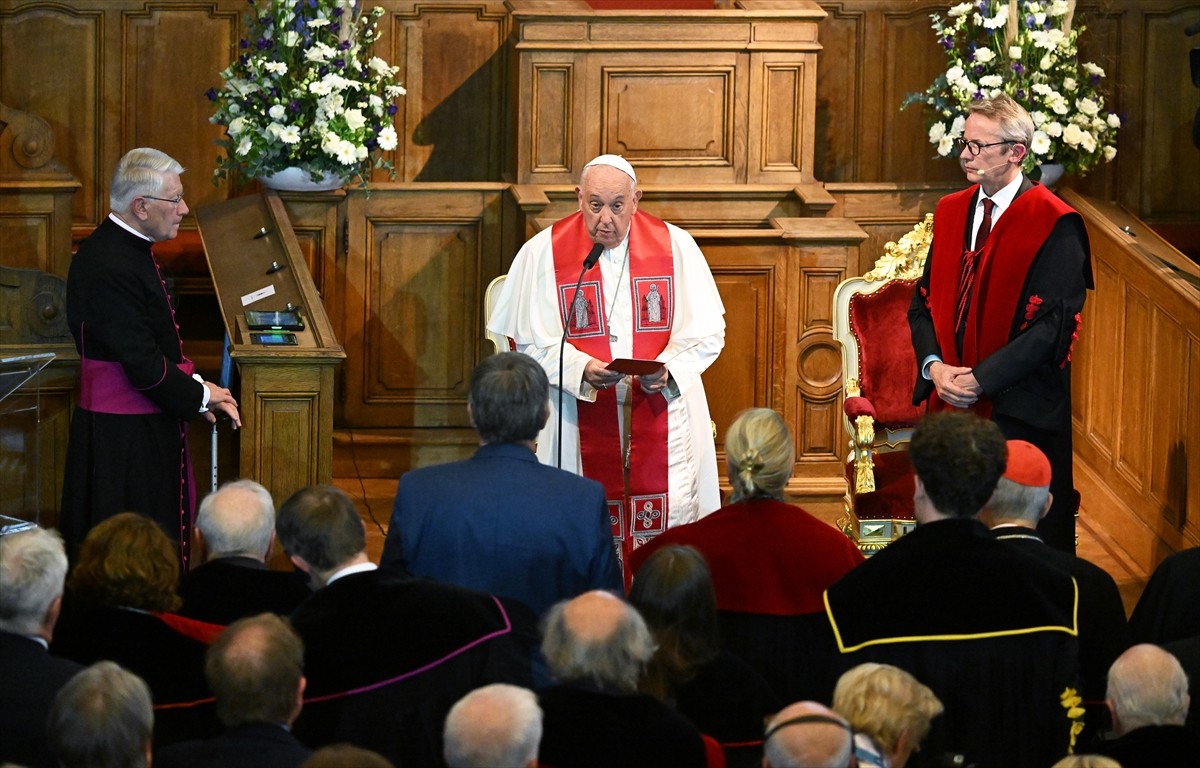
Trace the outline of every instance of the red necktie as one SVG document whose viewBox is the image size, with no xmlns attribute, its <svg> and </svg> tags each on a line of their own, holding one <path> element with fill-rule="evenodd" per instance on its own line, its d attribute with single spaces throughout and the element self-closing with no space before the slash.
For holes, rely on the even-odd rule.
<svg viewBox="0 0 1200 768">
<path fill-rule="evenodd" d="M 975 239 L 975 248 L 964 253 L 958 288 L 958 294 L 955 329 L 961 328 L 964 323 L 974 278 L 974 271 L 978 255 L 991 229 L 994 202 L 987 197 L 982 202 L 984 209 L 984 215 Z"/>
</svg>

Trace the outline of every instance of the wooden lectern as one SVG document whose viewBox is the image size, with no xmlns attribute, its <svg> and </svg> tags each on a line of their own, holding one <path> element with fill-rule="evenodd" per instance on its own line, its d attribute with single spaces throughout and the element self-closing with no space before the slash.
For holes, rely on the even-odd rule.
<svg viewBox="0 0 1200 768">
<path fill-rule="evenodd" d="M 274 191 L 261 194 L 241 197 L 196 211 L 196 219 L 229 340 L 230 357 L 240 373 L 241 385 L 237 396 L 243 423 L 240 438 L 239 476 L 261 482 L 280 501 L 303 486 L 332 481 L 332 449 L 334 368 L 347 356 L 334 334 L 282 202 Z M 245 314 L 247 310 L 280 310 L 298 308 L 305 328 L 294 332 L 295 346 L 266 346 L 252 341 Z"/>
</svg>

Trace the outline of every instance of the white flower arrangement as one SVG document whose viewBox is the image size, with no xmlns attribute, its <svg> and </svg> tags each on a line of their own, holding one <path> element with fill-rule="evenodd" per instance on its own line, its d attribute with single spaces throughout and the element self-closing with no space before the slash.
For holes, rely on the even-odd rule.
<svg viewBox="0 0 1200 768">
<path fill-rule="evenodd" d="M 381 153 L 395 149 L 399 140 L 393 124 L 397 99 L 407 92 L 396 80 L 398 69 L 371 53 L 379 34 L 377 24 L 384 11 L 379 6 L 362 13 L 357 0 L 247 0 L 252 10 L 245 16 L 246 36 L 240 42 L 240 56 L 220 74 L 225 84 L 220 90 L 210 89 L 206 95 L 216 104 L 211 121 L 225 127 L 226 137 L 216 143 L 226 151 L 218 160 L 214 180 L 233 176 L 242 182 L 293 167 L 305 169 L 314 181 L 329 173 L 347 181 L 358 178 L 365 186 L 372 166 L 396 173 Z"/>
<path fill-rule="evenodd" d="M 1082 176 L 1102 160 L 1109 162 L 1116 156 L 1115 137 L 1121 122 L 1117 115 L 1105 110 L 1105 99 L 1098 88 L 1106 73 L 1094 63 L 1078 61 L 1077 39 L 1086 28 L 1073 22 L 1075 0 L 979 0 L 956 4 L 948 10 L 946 19 L 934 13 L 932 27 L 948 58 L 948 69 L 923 92 L 908 95 L 901 108 L 922 103 L 933 112 L 928 137 L 941 157 L 954 152 L 954 140 L 961 137 L 969 105 L 978 99 L 1006 93 L 1026 108 L 1033 119 L 1035 131 L 1023 169 L 1030 174 L 1039 164 L 1060 163 L 1067 173 Z"/>
</svg>

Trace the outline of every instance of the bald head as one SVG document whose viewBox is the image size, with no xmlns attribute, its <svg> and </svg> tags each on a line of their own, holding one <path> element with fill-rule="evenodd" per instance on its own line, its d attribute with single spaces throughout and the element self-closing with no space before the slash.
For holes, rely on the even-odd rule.
<svg viewBox="0 0 1200 768">
<path fill-rule="evenodd" d="M 446 718 L 444 734 L 444 756 L 449 768 L 490 768 L 494 766 L 521 767 L 535 765 L 542 734 L 542 712 L 532 691 L 507 684 L 493 684 L 473 691 L 462 698 L 452 707 Z"/>
<path fill-rule="evenodd" d="M 849 768 L 853 749 L 852 733 L 845 719 L 832 710 L 816 702 L 802 701 L 785 707 L 773 718 L 768 726 L 764 743 L 764 764 L 770 768 Z"/>
<path fill-rule="evenodd" d="M 1138 644 L 1125 651 L 1111 666 L 1108 675 L 1107 702 L 1112 714 L 1114 729 L 1119 736 L 1137 728 L 1150 725 L 1183 725 L 1187 717 L 1190 701 L 1187 691 L 1187 677 L 1177 659 L 1171 654 L 1156 645 Z"/>
<path fill-rule="evenodd" d="M 553 606 L 546 615 L 542 649 L 551 671 L 561 682 L 584 680 L 602 689 L 617 692 L 635 692 L 645 665 L 653 655 L 654 647 L 649 631 L 643 619 L 633 607 L 614 595 L 601 591 L 593 591 Z"/>
<path fill-rule="evenodd" d="M 234 556 L 243 556 L 265 561 L 271 548 L 275 519 L 274 503 L 269 491 L 257 482 L 246 480 L 238 480 L 226 484 L 218 490 L 204 498 L 200 505 L 197 518 L 197 526 L 206 546 L 208 560 Z"/>
</svg>

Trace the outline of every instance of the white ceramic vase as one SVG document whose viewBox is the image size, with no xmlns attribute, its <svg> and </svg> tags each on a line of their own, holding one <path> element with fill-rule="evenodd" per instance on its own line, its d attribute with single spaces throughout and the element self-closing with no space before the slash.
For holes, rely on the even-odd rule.
<svg viewBox="0 0 1200 768">
<path fill-rule="evenodd" d="M 263 187 L 282 191 L 305 192 L 321 192 L 335 190 L 344 186 L 345 182 L 340 176 L 325 172 L 319 181 L 313 181 L 308 171 L 298 167 L 289 167 L 268 176 L 259 177 L 258 181 Z"/>
<path fill-rule="evenodd" d="M 1044 163 L 1039 166 L 1041 172 L 1040 183 L 1048 187 L 1053 187 L 1063 175 L 1064 171 L 1064 165 L 1056 163 Z"/>
</svg>

